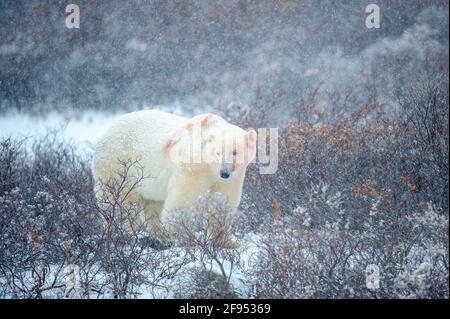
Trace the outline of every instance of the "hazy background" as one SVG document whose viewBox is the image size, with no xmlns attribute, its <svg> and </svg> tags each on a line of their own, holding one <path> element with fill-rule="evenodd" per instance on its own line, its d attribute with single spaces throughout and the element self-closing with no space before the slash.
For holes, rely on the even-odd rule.
<svg viewBox="0 0 450 319">
<path fill-rule="evenodd" d="M 424 73 L 448 68 L 448 0 L 412 1 L 408 0 L 380 1 L 275 1 L 271 0 L 253 1 L 232 0 L 228 1 L 76 1 L 81 11 L 81 29 L 68 29 L 65 25 L 65 7 L 71 1 L 1 0 L 0 8 L 0 109 L 3 114 L 12 109 L 41 114 L 50 111 L 77 113 L 87 109 L 100 110 L 109 113 L 164 105 L 170 110 L 191 113 L 207 110 L 223 110 L 228 107 L 270 108 L 272 125 L 277 125 L 294 113 L 310 117 L 310 110 L 306 110 L 305 100 L 313 92 L 318 98 L 316 107 L 336 114 L 360 108 L 373 88 L 392 109 L 392 93 Z M 365 25 L 365 6 L 370 3 L 379 4 L 381 12 L 381 29 L 368 29 Z M 332 98 L 346 99 L 345 109 L 337 109 L 329 102 Z M 329 96 L 335 91 L 339 91 L 340 97 Z"/>
</svg>

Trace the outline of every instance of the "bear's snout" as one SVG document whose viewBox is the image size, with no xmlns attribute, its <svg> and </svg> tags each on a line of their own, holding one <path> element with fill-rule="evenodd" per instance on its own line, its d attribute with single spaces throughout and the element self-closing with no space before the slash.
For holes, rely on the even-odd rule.
<svg viewBox="0 0 450 319">
<path fill-rule="evenodd" d="M 220 173 L 220 177 L 224 179 L 228 179 L 231 175 L 231 173 L 227 170 L 221 170 Z"/>
</svg>

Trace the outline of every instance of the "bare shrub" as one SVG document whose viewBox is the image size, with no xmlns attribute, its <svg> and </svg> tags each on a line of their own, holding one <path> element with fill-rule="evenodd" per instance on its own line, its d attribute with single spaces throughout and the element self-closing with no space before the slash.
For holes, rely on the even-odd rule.
<svg viewBox="0 0 450 319">
<path fill-rule="evenodd" d="M 171 223 L 172 240 L 179 246 L 183 247 L 192 265 L 186 270 L 186 274 L 179 282 L 179 288 L 176 292 L 176 296 L 186 298 L 232 298 L 237 296 L 230 282 L 235 268 L 239 264 L 240 256 L 234 245 L 230 246 L 232 227 L 229 213 L 230 209 L 228 204 L 219 192 L 214 194 L 207 194 L 199 198 L 193 209 L 184 209 L 173 212 Z"/>
<path fill-rule="evenodd" d="M 0 267 L 5 296 L 31 298 L 42 298 L 52 296 L 62 295 L 65 287 L 65 258 L 62 247 L 64 242 L 69 241 L 77 242 L 84 237 L 83 230 L 88 224 L 90 229 L 95 229 L 97 224 L 90 217 L 86 200 L 91 194 L 89 168 L 87 164 L 76 156 L 73 147 L 57 141 L 56 136 L 50 135 L 33 143 L 15 142 L 11 139 L 2 140 L 1 164 L 3 177 L 2 190 L 0 197 L 0 234 L 2 238 L 2 248 L 0 252 Z"/>
<path fill-rule="evenodd" d="M 137 297 L 141 292 L 138 290 L 145 286 L 154 287 L 159 285 L 160 281 L 173 276 L 184 263 L 185 259 L 181 253 L 174 251 L 172 253 L 162 252 L 153 248 L 160 243 L 147 232 L 147 223 L 139 203 L 130 202 L 129 198 L 130 194 L 139 184 L 142 180 L 149 177 L 144 175 L 143 167 L 136 161 L 129 160 L 121 163 L 120 171 L 116 172 L 116 178 L 101 186 L 101 197 L 97 199 L 96 211 L 102 222 L 102 229 L 98 248 L 99 260 L 107 275 L 108 287 L 111 287 L 114 298 L 122 298 Z M 138 172 L 138 176 L 131 176 L 130 171 Z"/>
<path fill-rule="evenodd" d="M 448 76 L 445 74 L 412 83 L 411 88 L 397 94 L 405 116 L 392 117 L 382 112 L 375 96 L 370 104 L 358 111 L 331 122 L 313 122 L 292 120 L 280 133 L 279 148 L 279 169 L 275 175 L 259 175 L 257 167 L 250 167 L 245 183 L 246 192 L 237 224 L 242 232 L 258 230 L 263 238 L 257 241 L 262 250 L 253 261 L 254 267 L 247 268 L 249 293 L 254 297 L 301 298 L 319 297 L 324 298 L 360 297 L 367 298 L 444 298 L 448 295 L 448 118 Z M 366 288 L 365 277 L 366 266 L 373 264 L 380 268 L 380 287 L 374 290 Z"/>
<path fill-rule="evenodd" d="M 162 252 L 155 248 L 157 243 L 146 231 L 146 221 L 138 218 L 141 207 L 127 203 L 128 184 L 123 183 L 130 168 L 140 164 L 136 162 L 124 162 L 119 173 L 122 179 L 103 186 L 103 198 L 98 202 L 93 193 L 93 182 L 88 161 L 76 155 L 73 147 L 50 134 L 40 141 L 34 142 L 31 146 L 9 139 L 3 140 L 0 161 L 1 174 L 5 177 L 2 181 L 2 192 L 0 198 L 0 231 L 2 246 L 0 250 L 0 282 L 2 297 L 27 298 L 130 298 L 140 296 L 146 290 L 161 294 L 166 288 L 160 283 L 173 276 L 184 263 L 183 253 L 174 251 Z M 130 230 L 126 225 L 129 220 L 137 221 Z M 144 176 L 140 175 L 131 187 L 135 187 Z"/>
</svg>

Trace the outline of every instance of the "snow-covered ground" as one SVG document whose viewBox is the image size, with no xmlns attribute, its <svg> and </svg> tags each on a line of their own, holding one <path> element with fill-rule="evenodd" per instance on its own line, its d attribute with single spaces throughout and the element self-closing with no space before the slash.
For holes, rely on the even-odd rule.
<svg viewBox="0 0 450 319">
<path fill-rule="evenodd" d="M 249 233 L 239 240 L 240 245 L 236 252 L 238 257 L 234 262 L 239 265 L 239 267 L 224 258 L 219 257 L 217 260 L 203 258 L 204 265 L 200 260 L 202 259 L 200 252 L 196 252 L 192 262 L 184 264 L 174 277 L 160 282 L 158 287 L 149 287 L 143 286 L 140 292 L 139 298 L 149 299 L 156 298 L 173 298 L 178 297 L 174 294 L 178 289 L 180 284 L 185 283 L 192 273 L 192 269 L 201 269 L 213 272 L 222 278 L 223 275 L 227 277 L 234 293 L 241 298 L 248 298 L 249 288 L 247 285 L 249 279 L 246 276 L 245 272 L 250 270 L 252 261 L 257 255 L 262 253 L 259 244 L 261 239 L 260 235 L 253 233 Z M 180 257 L 182 254 L 180 248 L 171 248 L 171 250 L 180 250 Z M 159 253 L 163 254 L 166 252 L 162 251 Z M 223 274 L 221 267 L 225 273 Z M 220 266 L 218 262 L 222 263 Z"/>
<path fill-rule="evenodd" d="M 90 146 L 96 142 L 107 129 L 111 123 L 119 114 L 114 114 L 108 115 L 104 113 L 91 111 L 87 111 L 76 117 L 70 117 L 66 115 L 55 113 L 50 113 L 44 116 L 34 116 L 22 113 L 11 113 L 0 117 L 0 138 L 8 137 L 21 138 L 34 138 L 42 136 L 52 130 L 57 130 L 62 132 L 62 138 L 66 140 L 72 141 L 77 145 L 82 146 Z"/>
</svg>

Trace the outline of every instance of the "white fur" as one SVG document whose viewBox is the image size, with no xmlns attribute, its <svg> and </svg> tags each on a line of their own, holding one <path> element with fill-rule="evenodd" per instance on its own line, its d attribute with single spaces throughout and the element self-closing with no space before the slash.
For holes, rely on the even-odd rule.
<svg viewBox="0 0 450 319">
<path fill-rule="evenodd" d="M 199 197 L 207 192 L 218 192 L 223 194 L 228 201 L 233 213 L 241 200 L 242 187 L 247 164 L 254 157 L 256 133 L 254 131 L 250 134 L 238 127 L 228 123 L 220 117 L 210 114 L 200 115 L 190 119 L 177 116 L 157 110 L 147 110 L 127 114 L 118 118 L 97 144 L 94 157 L 93 172 L 97 187 L 100 181 L 106 183 L 117 177 L 117 173 L 120 169 L 120 161 L 138 160 L 143 167 L 145 175 L 150 177 L 143 180 L 130 196 L 131 201 L 139 202 L 144 208 L 145 213 L 151 221 L 150 229 L 155 232 L 159 227 L 159 221 L 165 222 L 172 211 L 178 208 L 191 207 Z M 199 145 L 201 154 L 213 154 L 214 161 L 205 161 L 206 156 L 201 157 L 201 161 L 196 163 L 174 162 L 172 152 L 182 150 L 194 140 Z M 234 165 L 235 169 L 228 180 L 221 178 L 220 172 L 225 168 L 231 169 L 231 165 L 224 162 L 233 156 L 230 149 L 223 146 L 229 139 L 240 139 L 245 142 L 246 138 L 249 142 L 245 144 L 237 142 L 239 153 L 246 153 L 246 160 L 239 164 Z M 195 127 L 202 126 L 201 136 L 190 134 L 189 128 Z M 132 171 L 132 175 L 138 172 Z"/>
</svg>

